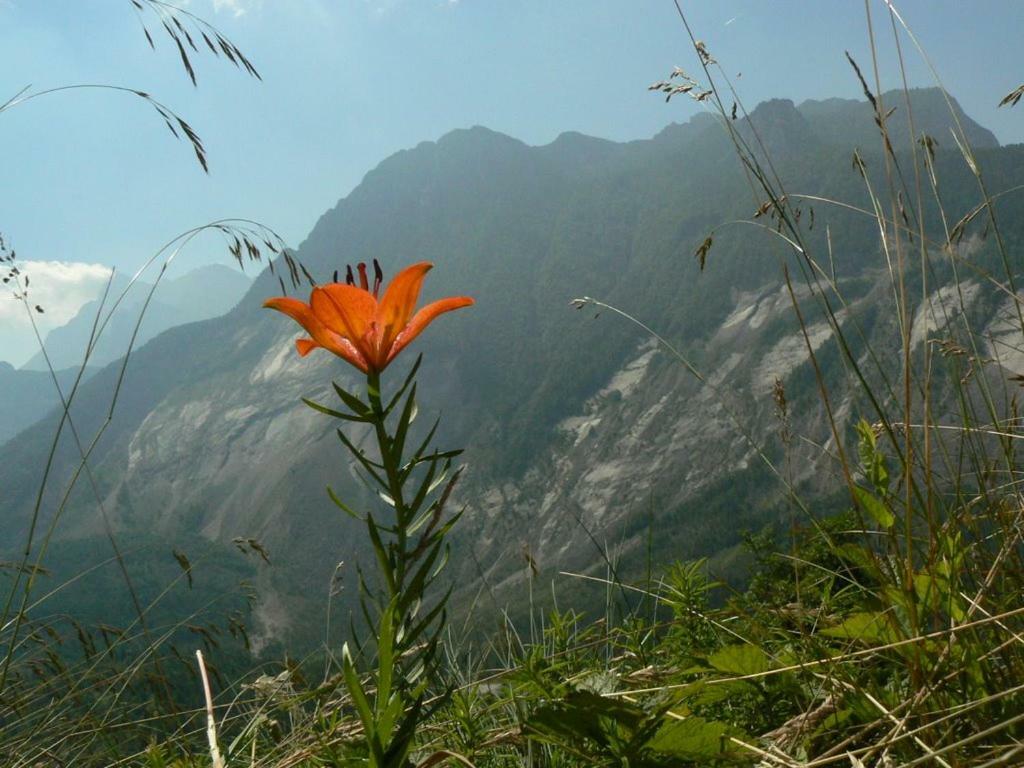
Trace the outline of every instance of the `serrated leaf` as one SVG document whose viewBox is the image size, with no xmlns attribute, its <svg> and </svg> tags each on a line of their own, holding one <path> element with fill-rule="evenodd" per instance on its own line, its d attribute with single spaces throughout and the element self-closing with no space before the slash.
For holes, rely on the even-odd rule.
<svg viewBox="0 0 1024 768">
<path fill-rule="evenodd" d="M 619 676 L 609 671 L 599 671 L 586 675 L 577 683 L 578 687 L 582 690 L 601 695 L 613 692 L 619 687 Z"/>
<path fill-rule="evenodd" d="M 769 657 L 759 647 L 748 644 L 738 644 L 723 648 L 707 658 L 707 662 L 716 670 L 734 675 L 742 676 L 762 673 L 771 668 Z"/>
<path fill-rule="evenodd" d="M 680 700 L 694 707 L 712 705 L 727 699 L 737 694 L 748 693 L 753 689 L 748 681 L 737 680 L 711 684 L 706 680 L 699 680 L 674 691 Z"/>
<path fill-rule="evenodd" d="M 527 732 L 546 741 L 556 744 L 563 740 L 588 740 L 606 747 L 609 742 L 609 729 L 623 728 L 632 732 L 643 719 L 643 712 L 640 708 L 625 702 L 584 691 L 570 691 L 563 700 L 539 708 L 528 719 L 525 725 Z"/>
<path fill-rule="evenodd" d="M 892 634 L 884 615 L 876 612 L 860 612 L 849 615 L 840 625 L 820 630 L 818 634 L 828 637 L 838 638 L 876 643 L 884 643 L 892 641 Z"/>
<path fill-rule="evenodd" d="M 691 716 L 684 719 L 673 719 L 663 725 L 647 743 L 647 748 L 682 759 L 698 761 L 720 758 L 727 752 L 728 739 L 731 729 L 726 723 L 711 721 L 695 716 Z"/>
</svg>

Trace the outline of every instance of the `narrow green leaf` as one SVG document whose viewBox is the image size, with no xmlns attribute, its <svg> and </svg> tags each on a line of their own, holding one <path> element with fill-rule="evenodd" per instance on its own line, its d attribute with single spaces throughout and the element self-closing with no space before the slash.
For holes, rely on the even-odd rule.
<svg viewBox="0 0 1024 768">
<path fill-rule="evenodd" d="M 420 509 L 434 486 L 434 482 L 437 471 L 437 462 L 431 463 L 431 465 L 422 480 L 416 494 L 408 505 L 410 512 L 414 514 Z M 447 471 L 447 466 L 442 472 L 442 480 Z M 418 526 L 415 526 L 409 530 L 410 534 Z"/>
<path fill-rule="evenodd" d="M 416 398 L 416 385 L 413 384 L 406 399 L 405 404 L 401 413 L 399 419 L 392 445 L 392 458 L 397 464 L 401 464 L 406 438 L 410 427 L 417 413 Z"/>
<path fill-rule="evenodd" d="M 319 412 L 336 418 L 354 422 L 360 422 L 364 423 L 369 420 L 364 417 L 345 413 L 329 408 L 307 398 L 301 398 L 303 403 L 314 410 Z"/>
<path fill-rule="evenodd" d="M 398 722 L 404 708 L 404 701 L 402 696 L 395 690 L 390 696 L 386 703 L 380 710 L 378 717 L 378 729 L 382 743 L 389 749 L 392 738 L 395 725 Z"/>
<path fill-rule="evenodd" d="M 333 382 L 333 387 L 341 400 L 356 414 L 362 416 L 371 416 L 372 412 L 371 408 L 359 398 L 343 389 L 337 384 Z"/>
<path fill-rule="evenodd" d="M 381 615 L 377 640 L 378 644 L 378 688 L 376 696 L 376 706 L 378 717 L 382 714 L 383 708 L 391 696 L 391 690 L 394 667 L 394 619 L 397 597 L 391 600 Z M 387 740 L 390 734 L 383 734 L 383 740 Z"/>
<path fill-rule="evenodd" d="M 342 647 L 343 671 L 347 687 L 352 698 L 366 733 L 367 741 L 373 743 L 375 734 L 375 722 L 369 702 L 356 672 L 347 642 Z"/>
<path fill-rule="evenodd" d="M 372 545 L 380 567 L 386 579 L 390 592 L 395 592 L 396 588 L 394 570 L 388 557 L 386 548 L 379 534 L 379 528 L 372 516 L 368 514 L 366 520 L 368 530 Z"/>
<path fill-rule="evenodd" d="M 418 696 L 404 718 L 400 727 L 385 752 L 381 765 L 392 766 L 408 766 L 408 755 L 418 726 L 424 718 L 422 713 L 423 701 L 422 696 Z"/>
<path fill-rule="evenodd" d="M 339 508 L 347 514 L 357 520 L 363 521 L 365 519 L 340 499 L 332 488 L 328 485 L 327 491 L 330 498 Z"/>
<path fill-rule="evenodd" d="M 424 452 L 428 447 L 435 434 L 440 422 L 440 416 L 434 422 L 426 436 L 412 456 L 410 463 L 410 465 L 418 463 Z"/>
<path fill-rule="evenodd" d="M 384 412 L 386 417 L 400 400 L 415 376 L 419 368 L 422 361 L 422 353 L 417 357 L 410 371 L 407 375 L 402 385 L 389 402 Z"/>
<path fill-rule="evenodd" d="M 344 434 L 342 430 L 338 429 L 337 432 L 339 438 L 349 451 L 356 459 L 379 486 L 386 489 L 388 485 L 378 472 L 379 469 L 384 469 L 381 465 L 367 458 L 364 452 L 353 444 Z"/>
<path fill-rule="evenodd" d="M 425 617 L 412 627 L 403 641 L 404 647 L 411 647 L 430 626 L 435 619 L 445 611 L 445 607 L 452 591 L 451 586 L 446 592 L 442 599 L 428 612 Z"/>
</svg>

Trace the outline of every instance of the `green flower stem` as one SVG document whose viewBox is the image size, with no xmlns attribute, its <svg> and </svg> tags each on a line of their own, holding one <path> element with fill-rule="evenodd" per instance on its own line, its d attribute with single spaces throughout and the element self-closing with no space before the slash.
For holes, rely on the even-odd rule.
<svg viewBox="0 0 1024 768">
<path fill-rule="evenodd" d="M 405 579 L 409 518 L 403 496 L 403 481 L 401 475 L 401 456 L 396 456 L 394 450 L 394 441 L 388 433 L 386 423 L 387 416 L 381 396 L 380 372 L 373 372 L 368 375 L 367 387 L 372 417 L 382 465 L 395 512 L 395 528 L 397 557 L 393 567 L 393 581 L 389 582 L 390 598 L 398 597 L 402 592 Z M 402 622 L 401 616 L 396 616 L 396 622 L 400 627 Z"/>
<path fill-rule="evenodd" d="M 307 404 L 321 412 L 349 422 L 359 422 L 372 426 L 378 447 L 379 458 L 369 457 L 339 429 L 339 437 L 395 511 L 392 522 L 378 522 L 371 513 L 359 515 L 331 493 L 336 505 L 365 522 L 380 572 L 381 585 L 366 584 L 360 577 L 360 603 L 376 645 L 376 658 L 370 674 L 370 687 L 364 687 L 347 644 L 342 653 L 345 683 L 362 724 L 369 763 L 372 768 L 406 768 L 417 729 L 445 697 L 434 697 L 427 706 L 428 686 L 437 685 L 437 648 L 445 622 L 446 593 L 425 608 L 432 584 L 446 561 L 446 535 L 459 515 L 443 520 L 444 506 L 456 478 L 449 478 L 443 490 L 437 494 L 459 452 L 429 450 L 433 429 L 419 447 L 406 451 L 410 428 L 416 414 L 416 363 L 397 393 L 385 406 L 379 371 L 367 374 L 367 403 L 335 385 L 338 394 L 348 411 L 338 411 L 307 400 Z"/>
</svg>

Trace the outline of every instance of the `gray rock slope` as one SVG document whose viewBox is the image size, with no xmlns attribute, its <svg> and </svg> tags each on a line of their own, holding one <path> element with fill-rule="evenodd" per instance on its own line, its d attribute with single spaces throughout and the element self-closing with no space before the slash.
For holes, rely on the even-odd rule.
<svg viewBox="0 0 1024 768">
<path fill-rule="evenodd" d="M 774 238 L 746 229 L 722 229 L 702 273 L 691 253 L 713 225 L 751 214 L 758 204 L 717 125 L 704 119 L 625 146 L 569 134 L 548 147 L 532 147 L 482 128 L 458 131 L 387 159 L 318 223 L 298 252 L 299 259 L 322 280 L 346 263 L 378 257 L 387 270 L 422 258 L 436 262 L 424 298 L 469 293 L 478 305 L 441 319 L 422 336 L 421 425 L 441 415 L 440 444 L 466 447 L 467 472 L 456 494 L 467 510 L 451 559 L 462 605 L 484 589 L 492 607 L 524 602 L 525 554 L 546 574 L 603 569 L 603 553 L 612 553 L 626 569 L 641 567 L 652 529 L 658 562 L 720 552 L 724 562 L 743 528 L 758 528 L 785 514 L 783 487 L 762 460 L 762 453 L 795 482 L 830 498 L 829 469 L 807 444 L 785 451 L 771 393 L 777 379 L 786 389 L 795 430 L 826 447 L 829 439 L 800 330 L 779 267 L 788 261 L 805 308 L 811 344 L 818 350 L 844 425 L 863 413 L 828 327 L 802 282 L 799 266 Z M 258 305 L 279 289 L 265 273 L 230 314 L 163 332 L 134 354 L 120 399 L 91 458 L 99 494 L 79 482 L 62 508 L 61 498 L 79 458 L 71 440 L 62 441 L 39 515 L 44 526 L 61 514 L 55 538 L 104 557 L 100 502 L 121 540 L 152 545 L 165 558 L 181 542 L 202 542 L 230 551 L 236 538 L 257 538 L 272 556 L 251 574 L 260 595 L 255 624 L 260 641 L 317 637 L 326 596 L 337 572 L 344 599 L 354 593 L 354 564 L 363 556 L 360 528 L 328 501 L 325 485 L 359 504 L 369 504 L 329 420 L 302 406 L 300 396 L 329 401 L 330 381 L 357 388 L 355 372 L 323 352 L 299 360 L 291 344 L 296 328 Z M 820 208 L 808 241 L 821 248 L 829 224 L 837 280 L 848 298 L 839 322 L 857 324 L 869 339 L 891 336 L 885 308 L 891 294 L 873 223 L 847 210 Z M 823 139 L 806 147 L 807 135 L 828 136 L 817 117 L 781 101 L 761 114 L 787 158 L 781 168 L 790 188 L 864 204 L 863 182 L 850 168 L 848 152 Z M 13 551 L 23 542 L 56 418 L 51 417 L 0 450 L 4 546 Z M 116 370 L 109 366 L 88 382 L 72 413 L 81 434 L 91 435 L 106 422 Z M 700 381 L 637 328 L 609 311 L 570 308 L 570 298 L 597 296 L 653 325 L 703 372 Z M 969 311 L 981 316 L 1011 368 L 1020 365 L 1013 328 L 1001 319 L 1001 300 L 979 286 Z M 956 152 L 941 149 L 936 163 L 959 215 L 973 205 L 970 176 Z M 978 153 L 999 189 L 1024 170 L 1021 149 L 992 147 Z M 397 380 L 412 355 L 388 373 Z M 788 135 L 801 137 L 801 146 L 784 146 Z"/>
</svg>

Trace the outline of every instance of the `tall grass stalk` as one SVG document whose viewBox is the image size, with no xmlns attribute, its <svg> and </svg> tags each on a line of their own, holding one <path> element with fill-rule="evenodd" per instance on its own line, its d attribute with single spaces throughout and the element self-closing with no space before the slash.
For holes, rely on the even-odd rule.
<svg viewBox="0 0 1024 768">
<path fill-rule="evenodd" d="M 146 712 L 142 690 L 156 697 L 165 718 L 189 717 L 172 689 L 167 665 L 176 663 L 173 642 L 188 628 L 203 632 L 209 609 L 223 602 L 223 595 L 215 595 L 198 611 L 167 626 L 154 626 L 149 616 L 179 583 L 191 578 L 191 566 L 151 601 L 141 600 L 128 564 L 132 554 L 119 543 L 92 468 L 92 453 L 113 421 L 125 376 L 144 317 L 164 275 L 178 253 L 200 235 L 211 232 L 222 236 L 240 265 L 267 256 L 282 257 L 292 278 L 298 272 L 280 237 L 264 224 L 246 219 L 221 219 L 177 235 L 151 256 L 116 297 L 111 297 L 112 271 L 99 302 L 75 378 L 67 391 L 61 387 L 34 315 L 44 309 L 30 303 L 29 283 L 14 253 L 0 236 L 0 254 L 12 296 L 23 304 L 57 395 L 59 416 L 48 449 L 19 561 L 4 566 L 10 573 L 0 615 L 0 752 L 6 765 L 35 765 L 40 759 L 85 765 L 112 764 L 137 749 L 153 718 Z M 72 413 L 94 351 L 115 312 L 141 277 L 153 268 L 157 273 L 136 317 L 111 391 L 106 415 L 92 435 L 83 435 Z M 84 475 L 113 556 L 37 596 L 36 590 L 50 546 L 72 494 Z M 156 45 L 146 23 L 154 20 L 179 50 L 184 69 L 195 83 L 196 39 L 204 42 L 214 57 L 227 59 L 254 77 L 260 77 L 243 52 L 228 38 L 198 16 L 159 0 L 132 0 L 149 45 Z M 85 577 L 115 564 L 131 601 L 135 617 L 128 627 L 86 627 L 72 617 L 46 615 L 47 602 Z M 128 95 L 146 102 L 167 125 L 174 137 L 187 140 L 204 171 L 209 168 L 201 136 L 176 112 L 143 90 L 115 85 L 85 83 L 34 91 L 28 86 L 0 105 L 0 114 L 38 99 L 83 90 Z M 68 432 L 78 457 L 62 489 L 54 489 L 57 451 Z M 113 732 L 132 729 L 130 738 L 112 738 Z M 82 647 L 80 655 L 68 652 L 69 641 Z"/>
<path fill-rule="evenodd" d="M 588 622 L 557 593 L 547 616 L 533 610 L 541 590 L 525 567 L 530 619 L 524 630 L 507 617 L 482 649 L 464 640 L 473 618 L 443 630 L 443 597 L 422 614 L 403 598 L 413 518 L 400 491 L 403 462 L 387 418 L 411 421 L 413 394 L 395 411 L 381 400 L 380 381 L 369 381 L 368 402 L 338 394 L 377 437 L 379 456 L 363 457 L 399 518 L 394 526 L 360 516 L 374 537 L 383 580 L 364 580 L 364 615 L 371 637 L 352 643 L 337 664 L 329 648 L 315 685 L 304 685 L 301 663 L 221 685 L 220 701 L 206 684 L 206 706 L 160 715 L 146 714 L 128 689 L 182 626 L 146 627 L 147 604 L 129 630 L 75 665 L 48 656 L 57 619 L 35 617 L 30 587 L 44 562 L 27 546 L 0 627 L 6 653 L 0 694 L 29 713 L 3 719 L 3 749 L 13 766 L 70 754 L 82 764 L 197 765 L 222 758 L 226 764 L 273 767 L 385 764 L 504 766 L 585 766 L 751 765 L 808 768 L 823 766 L 1012 766 L 1024 758 L 1024 513 L 1017 442 L 1021 437 L 1016 395 L 989 339 L 991 318 L 975 316 L 967 286 L 973 280 L 1024 329 L 1016 254 L 1004 236 L 999 205 L 1024 187 L 991 190 L 984 155 L 972 149 L 954 103 L 946 97 L 957 155 L 972 178 L 979 198 L 963 211 L 948 206 L 934 137 L 921 135 L 906 71 L 905 47 L 918 52 L 942 88 L 937 72 L 896 4 L 864 1 L 867 57 L 849 55 L 850 77 L 863 90 L 878 127 L 878 146 L 870 159 L 854 150 L 853 167 L 863 185 L 863 205 L 789 188 L 784 164 L 775 162 L 734 84 L 696 33 L 681 3 L 673 3 L 693 49 L 703 85 L 690 77 L 690 92 L 716 115 L 747 178 L 755 218 L 722 224 L 696 251 L 702 270 L 715 270 L 714 240 L 729 227 L 786 247 L 777 271 L 805 349 L 825 434 L 791 434 L 783 382 L 776 383 L 783 458 L 692 362 L 687 350 L 633 312 L 592 298 L 582 299 L 644 329 L 721 401 L 738 432 L 777 483 L 790 506 L 786 541 L 754 533 L 745 542 L 752 562 L 750 583 L 738 590 L 717 582 L 705 561 L 675 564 L 635 585 L 623 580 L 620 558 L 580 521 L 606 573 L 562 572 L 558 584 L 592 583 L 604 590 L 604 617 Z M 810 206 L 870 218 L 877 232 L 878 303 L 884 334 L 864 324 L 839 277 L 842 243 L 811 236 L 805 212 Z M 883 104 L 879 50 L 891 39 L 903 88 L 899 105 Z M 829 498 L 796 480 L 801 461 L 839 478 L 838 493 Z M 69 412 L 77 384 L 61 402 L 87 478 L 94 441 L 79 439 Z M 995 272 L 961 252 L 963 238 L 985 234 Z M 427 615 L 427 662 L 415 667 L 420 647 L 395 651 Z M 906 111 L 909 136 L 893 136 L 888 121 L 892 105 Z M 836 351 L 847 377 L 837 383 L 822 358 L 828 348 Z M 809 328 L 820 319 L 829 325 L 829 347 L 814 345 Z M 122 747 L 107 732 L 120 727 L 137 737 Z M 448 456 L 434 454 L 436 476 L 445 475 Z M 29 674 L 40 665 L 52 665 L 34 685 Z M 398 697 L 395 681 L 404 674 L 412 678 Z"/>
</svg>

